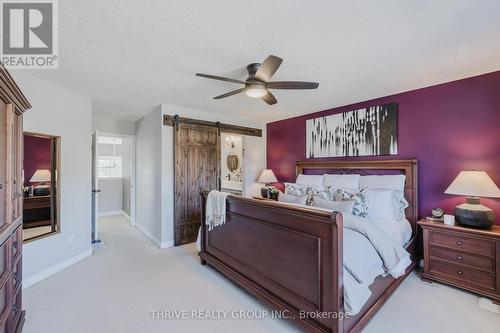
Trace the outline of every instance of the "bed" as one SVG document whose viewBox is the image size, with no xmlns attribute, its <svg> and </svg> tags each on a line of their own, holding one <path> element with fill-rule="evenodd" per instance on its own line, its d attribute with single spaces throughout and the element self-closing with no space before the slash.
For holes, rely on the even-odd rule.
<svg viewBox="0 0 500 333">
<path fill-rule="evenodd" d="M 268 305 L 277 310 L 279 315 L 296 323 L 309 332 L 358 332 L 363 328 L 416 265 L 417 259 L 416 249 L 418 200 L 417 186 L 418 182 L 416 159 L 403 160 L 355 161 L 308 161 L 296 163 L 296 174 L 360 174 L 365 175 L 404 174 L 406 178 L 404 185 L 404 195 L 409 204 L 404 213 L 412 228 L 412 236 L 405 246 L 411 257 L 411 262 L 402 276 L 397 279 L 389 275 L 377 277 L 370 287 L 372 295 L 356 315 L 343 318 L 344 309 L 343 244 L 343 219 L 342 214 L 299 206 L 228 195 L 226 203 L 226 224 L 209 232 L 205 224 L 205 207 L 202 213 L 200 258 L 203 265 L 208 264 Z M 207 192 L 202 192 L 203 208 L 206 204 Z"/>
</svg>

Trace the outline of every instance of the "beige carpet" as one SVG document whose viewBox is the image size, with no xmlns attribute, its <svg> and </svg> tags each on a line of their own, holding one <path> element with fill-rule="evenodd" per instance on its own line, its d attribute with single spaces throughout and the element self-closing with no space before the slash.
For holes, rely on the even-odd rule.
<svg viewBox="0 0 500 333">
<path fill-rule="evenodd" d="M 153 319 L 151 312 L 157 310 L 185 310 L 190 318 L 192 311 L 227 310 L 230 316 L 233 310 L 249 311 L 242 314 L 262 313 L 267 308 L 212 269 L 200 264 L 192 245 L 160 251 L 122 217 L 102 217 L 100 234 L 106 246 L 87 259 L 25 290 L 23 302 L 27 313 L 24 333 L 99 333 L 118 332 L 122 333 L 177 332 L 301 332 L 295 326 L 283 320 L 269 318 L 258 319 Z M 400 287 L 366 328 L 365 332 L 440 332 L 499 332 L 500 315 L 478 308 L 476 296 L 443 285 L 423 283 L 416 275 L 411 275 Z"/>
</svg>

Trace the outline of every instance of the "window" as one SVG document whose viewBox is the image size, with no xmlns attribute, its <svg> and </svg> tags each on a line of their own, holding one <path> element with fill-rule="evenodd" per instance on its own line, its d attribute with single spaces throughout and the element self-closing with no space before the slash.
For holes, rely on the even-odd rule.
<svg viewBox="0 0 500 333">
<path fill-rule="evenodd" d="M 98 156 L 98 178 L 107 178 L 122 177 L 122 156 Z"/>
<path fill-rule="evenodd" d="M 102 136 L 98 137 L 99 150 L 98 150 L 100 154 L 104 154 L 98 156 L 98 178 L 118 178 L 122 177 L 122 158 L 119 153 L 122 142 L 121 138 Z"/>
<path fill-rule="evenodd" d="M 122 144 L 122 138 L 110 137 L 99 136 L 98 139 L 98 143 L 101 144 L 109 144 L 113 145 Z"/>
</svg>

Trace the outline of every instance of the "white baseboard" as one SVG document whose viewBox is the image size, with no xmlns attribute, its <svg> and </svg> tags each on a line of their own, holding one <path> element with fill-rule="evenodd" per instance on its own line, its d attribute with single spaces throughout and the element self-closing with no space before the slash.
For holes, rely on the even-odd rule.
<svg viewBox="0 0 500 333">
<path fill-rule="evenodd" d="M 151 240 L 157 247 L 161 248 L 161 242 L 155 237 L 145 229 L 139 224 L 136 223 L 135 227 L 143 233 L 143 234 L 147 236 L 147 238 Z"/>
<path fill-rule="evenodd" d="M 122 215 L 123 211 L 120 210 L 118 211 L 102 212 L 97 215 L 100 217 L 116 215 Z"/>
<path fill-rule="evenodd" d="M 25 289 L 45 279 L 66 268 L 92 255 L 92 248 L 91 248 L 73 257 L 67 259 L 40 272 L 28 278 L 22 280 L 22 288 Z"/>
<path fill-rule="evenodd" d="M 131 218 L 130 217 L 126 212 L 122 210 L 121 213 L 122 215 L 130 221 Z"/>
<path fill-rule="evenodd" d="M 165 241 L 167 242 L 162 242 L 161 245 L 161 249 L 169 248 L 174 246 L 174 241 Z"/>
<path fill-rule="evenodd" d="M 139 230 L 151 240 L 158 248 L 163 249 L 167 248 L 172 247 L 174 246 L 174 242 L 172 241 L 161 242 L 148 231 L 141 226 L 141 225 L 137 223 L 136 222 L 135 227 Z"/>
</svg>

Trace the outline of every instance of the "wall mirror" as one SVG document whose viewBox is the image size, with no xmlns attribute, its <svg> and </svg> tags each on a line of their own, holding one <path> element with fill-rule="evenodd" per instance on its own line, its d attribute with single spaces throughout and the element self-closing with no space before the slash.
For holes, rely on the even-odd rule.
<svg viewBox="0 0 500 333">
<path fill-rule="evenodd" d="M 23 241 L 27 242 L 46 237 L 59 232 L 60 228 L 59 217 L 60 198 L 59 173 L 60 137 L 42 134 L 24 132 L 24 139 L 23 180 Z"/>
<path fill-rule="evenodd" d="M 227 161 L 226 159 L 227 167 L 229 172 L 233 173 L 237 171 L 239 166 L 239 159 L 237 155 L 233 154 L 229 154 L 228 156 L 227 154 Z"/>
</svg>

